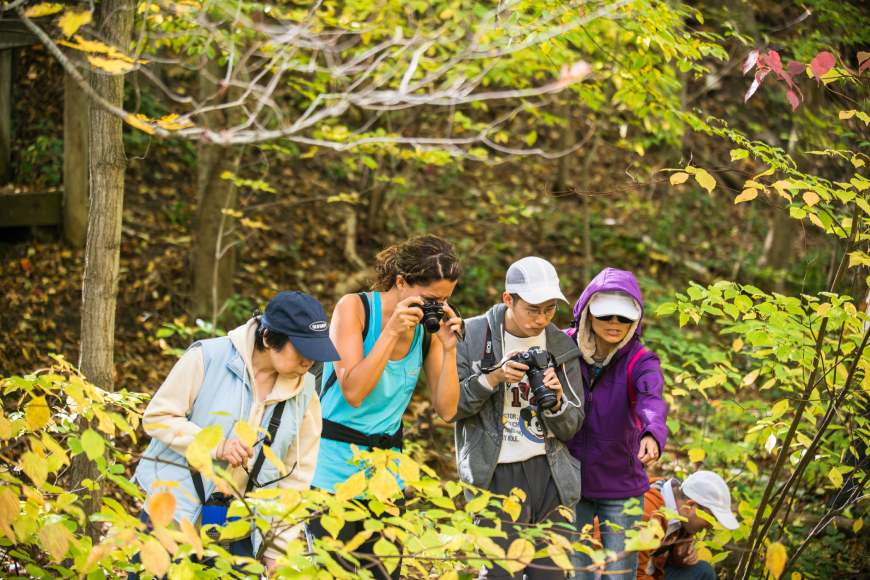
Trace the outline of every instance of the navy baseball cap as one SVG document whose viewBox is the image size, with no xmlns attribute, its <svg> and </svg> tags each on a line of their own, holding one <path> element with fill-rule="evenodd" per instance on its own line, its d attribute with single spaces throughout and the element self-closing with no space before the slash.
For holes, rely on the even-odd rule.
<svg viewBox="0 0 870 580">
<path fill-rule="evenodd" d="M 287 335 L 293 345 L 303 357 L 316 361 L 335 361 L 341 359 L 328 335 L 329 326 L 325 312 L 319 301 L 308 294 L 298 291 L 281 291 L 270 300 L 261 319 L 263 326 L 268 330 Z"/>
</svg>

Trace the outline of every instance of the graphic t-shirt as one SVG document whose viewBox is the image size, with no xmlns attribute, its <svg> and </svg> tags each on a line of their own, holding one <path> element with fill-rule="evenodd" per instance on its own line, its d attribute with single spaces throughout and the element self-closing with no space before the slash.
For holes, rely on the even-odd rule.
<svg viewBox="0 0 870 580">
<path fill-rule="evenodd" d="M 505 393 L 502 419 L 504 426 L 502 443 L 497 463 L 510 463 L 523 461 L 536 456 L 545 454 L 544 430 L 534 406 L 530 406 L 531 391 L 527 376 L 524 376 L 518 383 L 508 384 Z M 505 331 L 503 341 L 505 353 L 515 350 L 527 350 L 534 345 L 546 349 L 546 332 L 541 332 L 538 336 L 528 337 L 517 337 Z"/>
</svg>

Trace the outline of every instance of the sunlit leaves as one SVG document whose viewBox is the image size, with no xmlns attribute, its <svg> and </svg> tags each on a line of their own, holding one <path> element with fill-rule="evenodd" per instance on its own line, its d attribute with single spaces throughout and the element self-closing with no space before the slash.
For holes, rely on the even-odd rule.
<svg viewBox="0 0 870 580">
<path fill-rule="evenodd" d="M 69 37 L 76 33 L 80 27 L 91 22 L 92 18 L 92 13 L 89 11 L 82 11 L 68 10 L 58 19 L 58 25 L 65 36 Z"/>
<path fill-rule="evenodd" d="M 50 419 L 50 412 L 47 401 L 44 396 L 38 396 L 31 399 L 25 407 L 25 418 L 28 428 L 33 431 L 36 431 L 47 425 Z"/>
<path fill-rule="evenodd" d="M 739 195 L 734 198 L 734 204 L 737 204 L 751 201 L 758 197 L 758 190 L 754 188 L 745 188 Z"/>
<path fill-rule="evenodd" d="M 706 455 L 705 450 L 701 448 L 693 448 L 688 450 L 689 460 L 694 463 L 701 462 L 703 461 Z"/>
<path fill-rule="evenodd" d="M 676 172 L 671 175 L 669 180 L 672 185 L 678 185 L 686 182 L 689 178 L 689 174 L 685 172 Z"/>
<path fill-rule="evenodd" d="M 58 13 L 64 9 L 63 5 L 55 3 L 40 3 L 28 8 L 24 13 L 28 18 L 38 18 Z"/>
<path fill-rule="evenodd" d="M 19 516 L 20 510 L 18 497 L 11 486 L 3 486 L 0 490 L 0 530 L 10 541 L 15 542 L 16 538 L 11 525 Z"/>
<path fill-rule="evenodd" d="M 780 542 L 775 542 L 770 544 L 767 548 L 765 559 L 765 568 L 775 580 L 779 579 L 784 569 L 787 558 L 787 553 L 785 547 Z"/>
<path fill-rule="evenodd" d="M 710 193 L 715 189 L 716 183 L 715 178 L 708 172 L 704 169 L 689 165 L 685 167 L 684 171 L 679 171 L 671 175 L 670 182 L 673 185 L 678 185 L 684 183 L 688 180 L 689 175 L 693 176 L 696 182 Z"/>
<path fill-rule="evenodd" d="M 151 538 L 145 542 L 140 551 L 140 555 L 142 563 L 145 569 L 157 577 L 161 577 L 165 575 L 170 565 L 170 557 L 166 550 L 157 539 Z"/>
<path fill-rule="evenodd" d="M 82 448 L 89 459 L 94 460 L 103 456 L 105 449 L 105 440 L 96 432 L 89 428 L 82 435 L 81 440 Z"/>
<path fill-rule="evenodd" d="M 187 460 L 193 468 L 205 474 L 209 474 L 213 472 L 212 461 L 212 453 L 217 447 L 223 438 L 223 432 L 220 425 L 212 425 L 199 431 L 192 442 L 188 447 L 185 454 Z"/>
<path fill-rule="evenodd" d="M 163 491 L 154 494 L 149 498 L 147 506 L 147 512 L 155 528 L 163 528 L 173 521 L 176 507 L 176 497 L 170 492 Z"/>
<path fill-rule="evenodd" d="M 38 533 L 39 541 L 54 562 L 60 562 L 64 557 L 69 549 L 70 544 L 74 539 L 72 533 L 62 523 L 56 522 L 52 522 L 44 525 Z"/>
</svg>

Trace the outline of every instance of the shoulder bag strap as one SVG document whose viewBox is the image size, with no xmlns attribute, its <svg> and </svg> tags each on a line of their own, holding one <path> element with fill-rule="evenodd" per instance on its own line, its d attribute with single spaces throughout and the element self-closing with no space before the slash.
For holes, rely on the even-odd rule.
<svg viewBox="0 0 870 580">
<path fill-rule="evenodd" d="M 286 403 L 286 399 L 276 404 L 269 422 L 268 433 L 267 439 L 269 444 L 273 442 L 282 419 L 284 410 Z M 249 474 L 245 493 L 250 492 L 254 485 L 265 460 L 265 455 L 262 447 Z M 263 447 L 268 443 L 264 440 Z"/>
</svg>

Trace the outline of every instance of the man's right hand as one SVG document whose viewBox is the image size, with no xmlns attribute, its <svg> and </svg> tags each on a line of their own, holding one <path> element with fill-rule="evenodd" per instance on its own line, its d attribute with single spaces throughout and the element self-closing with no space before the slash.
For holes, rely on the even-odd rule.
<svg viewBox="0 0 870 580">
<path fill-rule="evenodd" d="M 226 439 L 218 447 L 216 459 L 226 461 L 231 467 L 238 467 L 246 464 L 253 455 L 253 449 L 238 439 Z"/>
<path fill-rule="evenodd" d="M 519 382 L 525 375 L 528 370 L 529 366 L 509 359 L 523 350 L 512 350 L 504 355 L 501 362 L 503 363 L 499 368 L 489 374 L 485 375 L 489 384 L 493 388 L 502 382 L 510 384 Z"/>
</svg>

